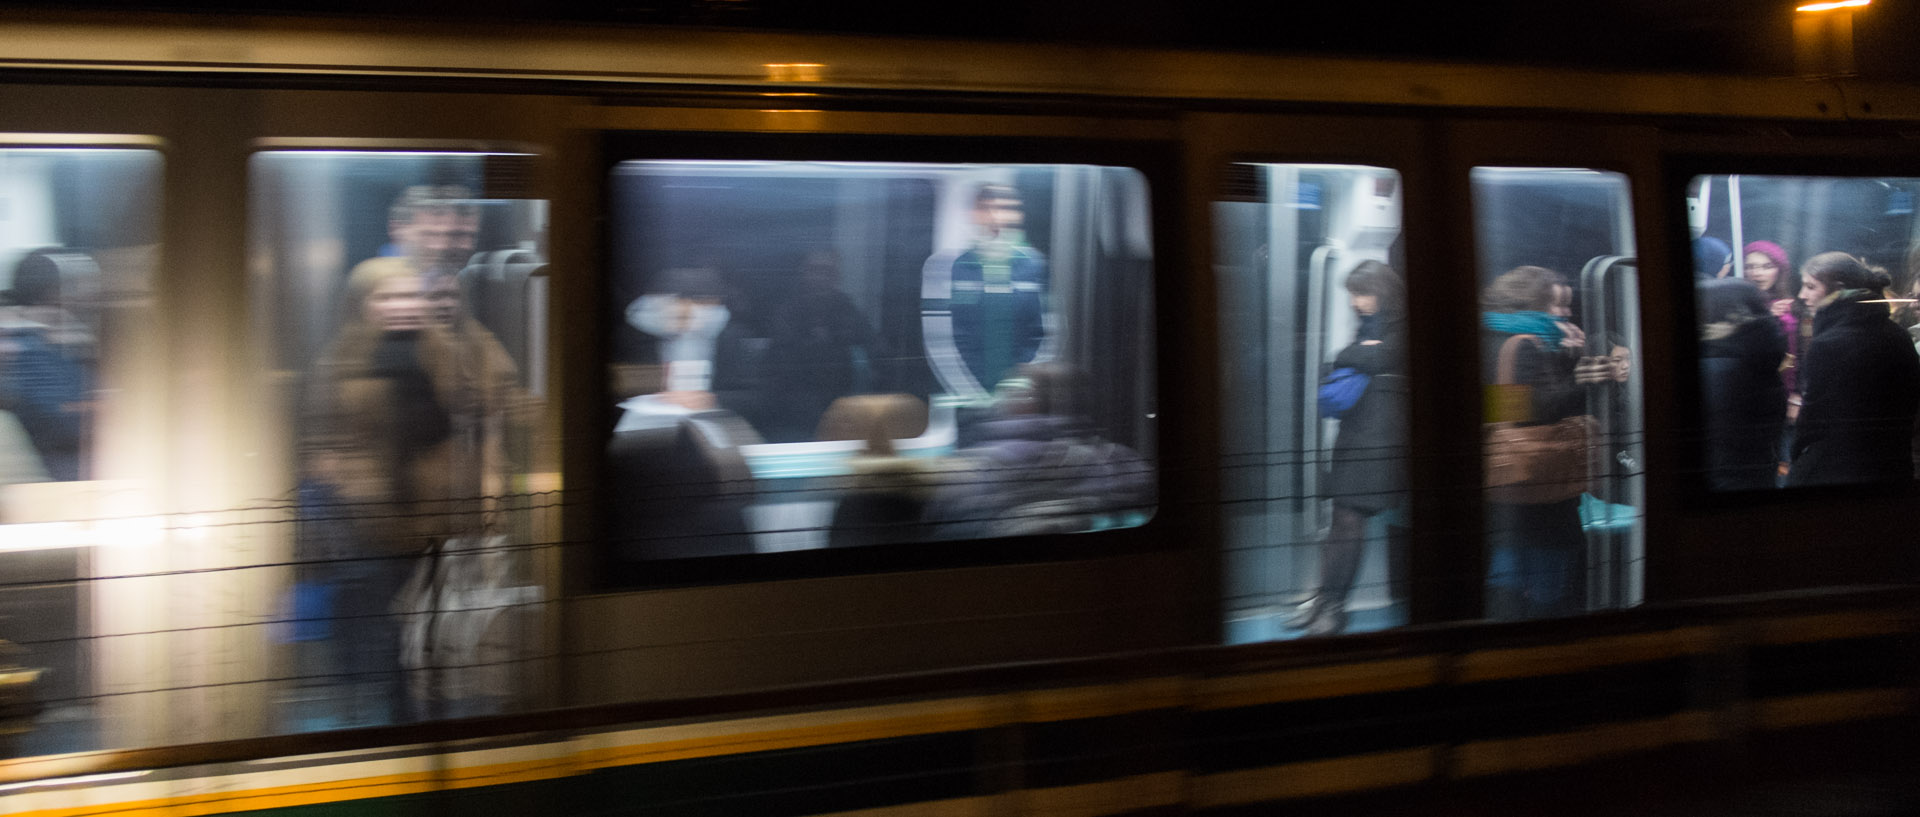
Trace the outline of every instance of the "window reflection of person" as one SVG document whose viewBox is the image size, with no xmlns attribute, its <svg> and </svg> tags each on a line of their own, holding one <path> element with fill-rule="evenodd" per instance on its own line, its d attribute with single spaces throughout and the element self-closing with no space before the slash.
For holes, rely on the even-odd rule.
<svg viewBox="0 0 1920 817">
<path fill-rule="evenodd" d="M 1407 415 L 1404 360 L 1406 335 L 1405 287 L 1392 267 L 1374 260 L 1361 263 L 1348 275 L 1345 285 L 1358 321 L 1354 341 L 1335 355 L 1333 368 L 1350 368 L 1370 376 L 1362 395 L 1340 419 L 1323 494 L 1332 498 L 1332 523 L 1320 547 L 1320 585 L 1314 596 L 1299 613 L 1282 624 L 1290 629 L 1304 629 L 1305 636 L 1341 633 L 1347 624 L 1346 602 L 1363 558 L 1367 519 L 1398 505 L 1404 497 Z"/>
<path fill-rule="evenodd" d="M 1800 380 L 1803 397 L 1787 480 L 1788 485 L 1839 484 L 1909 479 L 1912 472 L 1909 448 L 1920 398 L 1920 360 L 1905 333 L 1890 318 L 1882 293 L 1883 278 L 1845 252 L 1827 252 L 1815 256 L 1803 264 L 1801 298 L 1812 312 L 1813 334 L 1803 351 Z"/>
<path fill-rule="evenodd" d="M 356 267 L 349 279 L 350 302 L 358 307 L 321 357 L 312 378 L 306 456 L 309 476 L 327 486 L 348 511 L 358 532 L 339 591 L 342 647 L 353 652 L 352 666 L 377 678 L 397 721 L 414 716 L 399 677 L 399 624 L 391 612 L 400 588 L 417 567 L 417 559 L 451 537 L 478 534 L 487 527 L 480 498 L 497 491 L 497 436 L 488 420 L 503 411 L 497 363 L 464 355 L 453 335 L 430 318 L 424 281 L 406 258 L 374 259 Z"/>
<path fill-rule="evenodd" d="M 868 390 L 873 335 L 867 320 L 850 297 L 839 289 L 840 272 L 838 255 L 825 251 L 810 252 L 803 260 L 793 295 L 776 310 L 770 329 L 767 375 L 769 390 L 780 398 L 767 406 L 768 426 L 764 434 L 769 442 L 811 441 L 825 411 L 837 398 Z"/>
<path fill-rule="evenodd" d="M 976 236 L 973 246 L 952 262 L 950 306 L 954 347 L 973 382 L 988 393 L 1017 366 L 1034 361 L 1045 337 L 1046 299 L 1048 271 L 1045 258 L 1025 240 L 1023 202 L 1014 187 L 1001 184 L 983 184 L 976 193 L 973 214 Z"/>
</svg>

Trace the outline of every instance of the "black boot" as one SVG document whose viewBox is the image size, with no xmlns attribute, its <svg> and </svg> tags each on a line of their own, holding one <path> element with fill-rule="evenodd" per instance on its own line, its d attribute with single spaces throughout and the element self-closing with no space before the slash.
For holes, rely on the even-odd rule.
<svg viewBox="0 0 1920 817">
<path fill-rule="evenodd" d="M 1307 636 L 1336 634 L 1344 630 L 1347 622 L 1346 601 L 1355 579 L 1363 553 L 1366 516 L 1336 502 L 1333 507 L 1332 525 L 1321 547 L 1321 583 L 1310 610 L 1287 621 L 1287 626 L 1302 629 Z"/>
</svg>

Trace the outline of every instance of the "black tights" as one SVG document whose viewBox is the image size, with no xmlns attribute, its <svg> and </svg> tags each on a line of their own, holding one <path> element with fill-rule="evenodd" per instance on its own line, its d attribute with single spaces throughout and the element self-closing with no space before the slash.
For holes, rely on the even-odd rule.
<svg viewBox="0 0 1920 817">
<path fill-rule="evenodd" d="M 1320 552 L 1321 562 L 1319 595 L 1323 604 L 1339 610 L 1352 588 L 1362 559 L 1368 515 L 1336 502 L 1332 506 L 1333 516 L 1329 531 L 1321 546 Z"/>
</svg>

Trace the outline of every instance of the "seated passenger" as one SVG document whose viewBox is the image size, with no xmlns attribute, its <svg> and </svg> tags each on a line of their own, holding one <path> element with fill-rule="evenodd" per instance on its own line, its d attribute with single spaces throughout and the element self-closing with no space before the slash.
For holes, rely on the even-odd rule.
<svg viewBox="0 0 1920 817">
<path fill-rule="evenodd" d="M 950 464 L 939 458 L 901 456 L 896 450 L 893 442 L 922 435 L 928 424 L 928 408 L 920 399 L 904 393 L 849 396 L 835 401 L 823 417 L 817 436 L 819 440 L 863 440 L 865 446 L 846 463 L 851 474 L 835 508 L 830 527 L 829 546 L 842 547 L 925 539 L 925 532 L 917 528 L 944 475 L 950 471 Z"/>
<path fill-rule="evenodd" d="M 838 289 L 840 273 L 838 256 L 822 251 L 806 255 L 793 294 L 775 312 L 769 332 L 768 388 L 779 398 L 766 404 L 767 425 L 762 431 L 769 442 L 809 441 L 829 405 L 841 397 L 870 389 L 869 362 L 874 341 L 868 321 L 848 295 Z"/>
<path fill-rule="evenodd" d="M 1779 374 L 1787 349 L 1787 340 L 1761 289 L 1748 281 L 1728 278 L 1700 280 L 1696 295 L 1700 342 L 1702 416 L 1706 431 L 1704 464 L 1708 485 L 1715 491 L 1761 490 L 1774 487 L 1776 480 L 1776 450 L 1786 418 L 1787 392 Z"/>
<path fill-rule="evenodd" d="M 1912 472 L 1909 447 L 1920 402 L 1920 359 L 1904 332 L 1891 320 L 1880 290 L 1883 279 L 1847 253 L 1829 251 L 1810 258 L 1803 267 L 1801 297 L 1813 314 L 1813 334 L 1802 355 L 1800 380 L 1803 396 L 1787 483 L 1791 485 L 1840 484 L 1910 479 Z"/>
<path fill-rule="evenodd" d="M 1067 412 L 1065 401 L 1072 395 L 1070 371 L 1057 363 L 1022 365 L 997 388 L 992 418 L 976 424 L 973 444 L 955 454 L 946 484 L 940 488 L 928 513 L 929 520 L 940 524 L 942 538 L 969 538 L 1075 532 L 1093 529 L 1107 514 L 1121 514 L 1150 505 L 1155 487 L 1151 469 L 1138 454 L 1124 446 L 1104 440 Z"/>
<path fill-rule="evenodd" d="M 63 296 L 62 270 L 50 251 L 37 251 L 22 258 L 14 272 L 10 289 L 0 296 L 0 411 L 11 412 L 29 437 L 50 478 L 61 482 L 85 477 L 85 440 L 91 429 L 95 345 L 93 335 L 66 307 Z"/>
<path fill-rule="evenodd" d="M 9 412 L 0 409 L 0 487 L 15 484 L 46 482 L 49 478 L 33 443 L 15 417 Z M 7 522 L 4 503 L 0 503 L 0 524 Z"/>
<path fill-rule="evenodd" d="M 723 299 L 723 283 L 717 270 L 703 268 L 671 269 L 657 278 L 648 293 L 633 301 L 626 309 L 627 325 L 654 340 L 653 361 L 661 367 L 663 390 L 651 398 L 691 412 L 720 408 L 729 410 L 757 428 L 762 427 L 761 354 L 766 342 L 731 320 L 731 314 Z"/>
</svg>

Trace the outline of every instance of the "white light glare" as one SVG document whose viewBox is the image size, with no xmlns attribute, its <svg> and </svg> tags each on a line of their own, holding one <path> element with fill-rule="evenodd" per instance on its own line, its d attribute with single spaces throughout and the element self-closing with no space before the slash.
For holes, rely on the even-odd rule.
<svg viewBox="0 0 1920 817">
<path fill-rule="evenodd" d="M 1828 11 L 1842 8 L 1863 7 L 1870 5 L 1870 0 L 1838 0 L 1834 2 L 1824 2 L 1805 5 L 1797 7 L 1796 12 L 1811 12 Z"/>
</svg>

